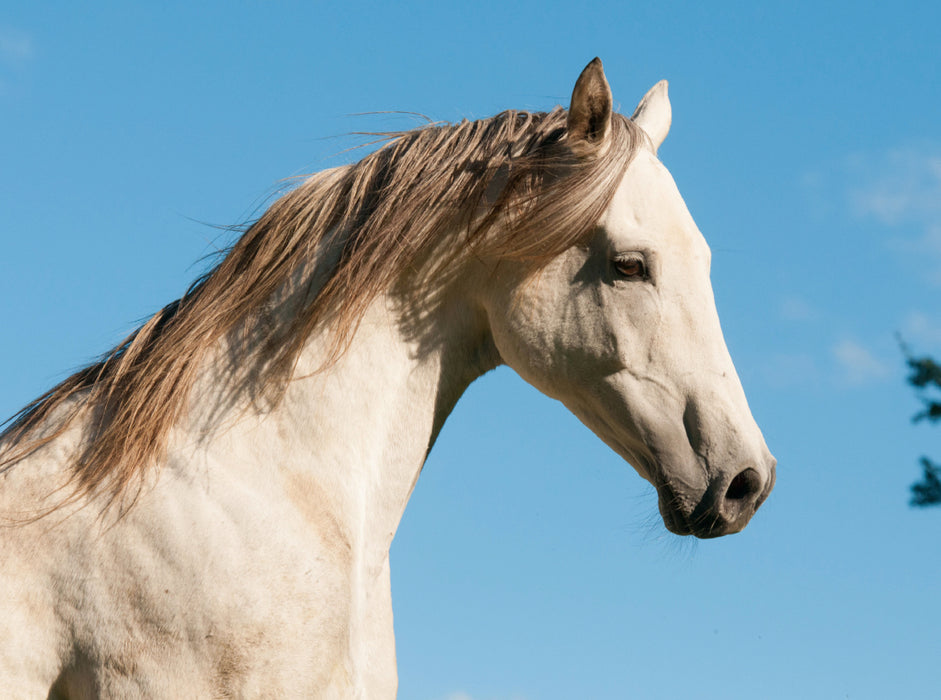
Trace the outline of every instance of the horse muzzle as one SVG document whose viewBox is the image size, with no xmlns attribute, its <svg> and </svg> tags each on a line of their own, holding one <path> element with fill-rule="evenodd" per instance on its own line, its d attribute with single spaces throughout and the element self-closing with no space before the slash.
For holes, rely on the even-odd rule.
<svg viewBox="0 0 941 700">
<path fill-rule="evenodd" d="M 665 481 L 657 486 L 659 509 L 667 529 L 676 535 L 693 535 L 702 539 L 714 538 L 739 532 L 745 527 L 772 490 L 776 477 L 776 460 L 769 456 L 769 463 L 764 470 L 753 467 L 748 467 L 730 476 L 722 475 L 713 478 L 697 502 L 692 506 L 689 494 L 681 493 L 669 483 Z"/>
</svg>

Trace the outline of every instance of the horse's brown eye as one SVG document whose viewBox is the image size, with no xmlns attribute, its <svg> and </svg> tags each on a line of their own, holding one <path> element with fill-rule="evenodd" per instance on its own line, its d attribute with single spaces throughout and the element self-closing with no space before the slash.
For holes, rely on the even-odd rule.
<svg viewBox="0 0 941 700">
<path fill-rule="evenodd" d="M 614 260 L 614 266 L 620 276 L 627 279 L 645 279 L 647 275 L 646 266 L 642 257 L 631 257 L 618 259 Z"/>
</svg>

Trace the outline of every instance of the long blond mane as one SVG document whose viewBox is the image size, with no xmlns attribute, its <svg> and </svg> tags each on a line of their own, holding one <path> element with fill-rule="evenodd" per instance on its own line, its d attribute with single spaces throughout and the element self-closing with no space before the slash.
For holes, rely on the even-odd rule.
<svg viewBox="0 0 941 700">
<path fill-rule="evenodd" d="M 82 415 L 83 438 L 72 460 L 74 494 L 102 492 L 109 502 L 122 498 L 134 482 L 165 457 L 169 430 L 182 419 L 193 396 L 192 387 L 211 349 L 225 336 L 257 319 L 294 275 L 326 248 L 340 251 L 318 291 L 302 303 L 290 322 L 271 334 L 258 353 L 260 383 L 277 387 L 290 381 L 297 357 L 313 332 L 332 333 L 333 361 L 343 352 L 368 304 L 421 262 L 446 233 L 456 237 L 449 250 L 456 261 L 471 256 L 522 261 L 538 267 L 587 237 L 611 199 L 625 169 L 646 136 L 629 120 L 615 113 L 609 136 L 602 144 L 568 143 L 565 110 L 558 108 L 548 113 L 506 111 L 491 118 L 448 125 L 435 124 L 407 132 L 386 135 L 386 144 L 354 165 L 314 175 L 273 204 L 234 244 L 218 265 L 194 283 L 183 297 L 165 307 L 99 360 L 72 375 L 13 416 L 2 434 L 1 472 L 60 436 Z"/>
</svg>

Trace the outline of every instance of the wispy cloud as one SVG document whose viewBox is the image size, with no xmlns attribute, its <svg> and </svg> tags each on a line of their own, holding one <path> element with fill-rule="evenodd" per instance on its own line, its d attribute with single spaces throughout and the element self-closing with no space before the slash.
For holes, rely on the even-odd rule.
<svg viewBox="0 0 941 700">
<path fill-rule="evenodd" d="M 24 32 L 10 27 L 0 26 L 0 60 L 5 64 L 22 64 L 34 57 L 34 46 L 32 38 Z"/>
<path fill-rule="evenodd" d="M 856 158 L 857 166 L 865 169 L 869 179 L 850 192 L 851 203 L 857 214 L 873 217 L 890 227 L 905 224 L 927 224 L 931 226 L 941 225 L 941 152 L 909 148 L 891 150 L 881 156 L 873 158 Z"/>
<path fill-rule="evenodd" d="M 820 315 L 818 309 L 801 297 L 792 295 L 782 299 L 779 305 L 779 311 L 780 315 L 784 320 L 796 322 L 802 322 L 816 320 Z"/>
<path fill-rule="evenodd" d="M 934 146 L 893 149 L 877 155 L 857 155 L 849 159 L 847 175 L 852 183 L 847 192 L 851 212 L 858 217 L 875 221 L 893 230 L 895 236 L 889 240 L 889 246 L 898 252 L 919 257 L 933 265 L 929 277 L 933 282 L 941 283 L 941 148 Z"/>
<path fill-rule="evenodd" d="M 879 359 L 868 349 L 853 339 L 844 339 L 832 346 L 832 353 L 841 371 L 843 380 L 846 384 L 856 387 L 883 380 L 890 375 L 890 368 L 886 363 Z"/>
<path fill-rule="evenodd" d="M 35 51 L 33 40 L 28 34 L 7 26 L 0 25 L 0 98 L 8 98 L 11 91 L 11 86 L 15 84 L 15 74 L 19 73 L 34 57 Z"/>
<path fill-rule="evenodd" d="M 918 355 L 920 351 L 929 352 L 936 352 L 941 346 L 941 317 L 917 310 L 909 313 L 904 319 L 899 329 L 903 341 L 912 346 L 913 351 Z"/>
</svg>

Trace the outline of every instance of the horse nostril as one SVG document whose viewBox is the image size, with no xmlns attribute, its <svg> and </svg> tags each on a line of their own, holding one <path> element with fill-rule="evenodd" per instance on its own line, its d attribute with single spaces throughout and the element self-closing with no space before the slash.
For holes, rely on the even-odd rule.
<svg viewBox="0 0 941 700">
<path fill-rule="evenodd" d="M 734 477 L 729 485 L 726 494 L 726 500 L 737 501 L 745 500 L 760 493 L 762 486 L 762 480 L 760 475 L 754 468 L 746 468 Z"/>
</svg>

